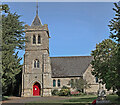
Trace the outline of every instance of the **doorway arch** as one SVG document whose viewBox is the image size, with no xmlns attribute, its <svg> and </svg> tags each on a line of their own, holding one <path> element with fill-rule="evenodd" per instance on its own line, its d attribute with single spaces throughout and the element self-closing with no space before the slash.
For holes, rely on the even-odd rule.
<svg viewBox="0 0 120 105">
<path fill-rule="evenodd" d="M 37 82 L 35 82 L 33 86 L 33 96 L 40 96 L 41 92 L 41 88 L 39 83 Z"/>
</svg>

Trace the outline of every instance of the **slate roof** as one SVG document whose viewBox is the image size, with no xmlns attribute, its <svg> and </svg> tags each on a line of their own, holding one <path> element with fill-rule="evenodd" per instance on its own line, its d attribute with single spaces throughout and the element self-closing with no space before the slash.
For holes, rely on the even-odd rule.
<svg viewBox="0 0 120 105">
<path fill-rule="evenodd" d="M 69 57 L 50 57 L 51 61 L 52 77 L 64 77 L 83 76 L 84 73 L 90 64 L 91 60 L 92 62 L 93 57 L 91 56 L 73 56 Z"/>
<path fill-rule="evenodd" d="M 33 21 L 31 26 L 42 26 L 42 24 L 38 15 L 36 13 L 36 15 Z"/>
</svg>

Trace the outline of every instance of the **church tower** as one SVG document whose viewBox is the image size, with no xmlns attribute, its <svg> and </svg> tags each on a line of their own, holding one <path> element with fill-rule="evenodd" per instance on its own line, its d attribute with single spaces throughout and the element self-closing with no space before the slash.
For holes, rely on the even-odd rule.
<svg viewBox="0 0 120 105">
<path fill-rule="evenodd" d="M 48 25 L 46 24 L 42 25 L 42 24 L 38 15 L 38 3 L 37 5 L 36 15 L 35 17 L 31 25 L 31 26 L 26 25 L 25 34 L 26 40 L 25 49 L 24 60 L 24 64 L 22 74 L 22 96 L 26 97 L 33 96 L 51 96 L 51 89 L 52 85 L 51 72 L 50 60 L 49 53 L 49 34 Z"/>
</svg>

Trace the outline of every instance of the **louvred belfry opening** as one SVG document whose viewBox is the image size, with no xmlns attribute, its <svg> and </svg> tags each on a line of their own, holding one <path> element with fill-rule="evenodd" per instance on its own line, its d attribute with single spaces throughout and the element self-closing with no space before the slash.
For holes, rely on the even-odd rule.
<svg viewBox="0 0 120 105">
<path fill-rule="evenodd" d="M 40 96 L 40 89 L 41 91 L 40 85 L 37 81 L 33 86 L 33 96 Z"/>
</svg>

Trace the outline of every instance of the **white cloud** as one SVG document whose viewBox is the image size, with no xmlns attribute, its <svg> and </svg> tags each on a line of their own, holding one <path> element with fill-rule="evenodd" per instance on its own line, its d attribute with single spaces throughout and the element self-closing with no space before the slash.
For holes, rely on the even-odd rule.
<svg viewBox="0 0 120 105">
<path fill-rule="evenodd" d="M 37 2 L 35 1 L 42 2 L 118 2 L 120 0 L 0 0 L 3 2 Z"/>
</svg>

